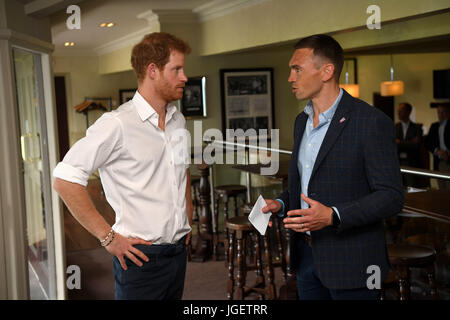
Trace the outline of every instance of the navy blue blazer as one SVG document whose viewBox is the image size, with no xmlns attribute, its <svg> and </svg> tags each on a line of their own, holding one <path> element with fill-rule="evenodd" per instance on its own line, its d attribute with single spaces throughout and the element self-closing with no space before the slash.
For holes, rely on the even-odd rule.
<svg viewBox="0 0 450 320">
<path fill-rule="evenodd" d="M 308 186 L 308 196 L 327 206 L 335 206 L 339 211 L 341 222 L 338 228 L 330 226 L 311 233 L 312 249 L 316 268 L 320 279 L 325 286 L 331 289 L 349 289 L 366 287 L 368 277 L 374 273 L 366 271 L 370 265 L 380 266 L 382 282 L 386 277 L 390 267 L 387 252 L 384 228 L 384 219 L 400 212 L 403 206 L 404 194 L 396 148 L 394 124 L 383 112 L 358 99 L 354 98 L 344 91 L 340 101 L 319 151 Z M 297 165 L 299 148 L 307 120 L 307 115 L 302 111 L 295 120 L 293 153 L 291 159 L 288 178 L 288 189 L 278 196 L 285 204 L 285 211 L 300 209 L 301 184 Z M 293 271 L 301 257 L 297 246 L 299 238 L 304 234 L 290 230 L 290 264 Z"/>
</svg>

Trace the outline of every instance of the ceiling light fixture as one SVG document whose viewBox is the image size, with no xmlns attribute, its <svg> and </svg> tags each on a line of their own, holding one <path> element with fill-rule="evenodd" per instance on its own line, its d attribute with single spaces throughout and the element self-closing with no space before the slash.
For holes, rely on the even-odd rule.
<svg viewBox="0 0 450 320">
<path fill-rule="evenodd" d="M 109 28 L 114 26 L 116 24 L 113 22 L 107 22 L 109 23 L 105 22 L 102 22 L 99 26 L 102 28 L 107 27 Z"/>
<path fill-rule="evenodd" d="M 381 96 L 394 96 L 403 95 L 404 93 L 404 82 L 402 81 L 394 81 L 394 77 L 393 58 L 391 54 L 390 58 L 391 62 L 390 73 L 390 81 L 385 81 L 381 83 Z"/>
<path fill-rule="evenodd" d="M 349 84 L 349 82 L 348 77 L 349 79 L 348 66 L 347 61 L 345 61 L 346 70 L 345 75 L 345 84 L 340 84 L 339 86 L 346 91 L 352 96 L 356 98 L 360 97 L 359 96 L 359 85 L 357 84 Z"/>
</svg>

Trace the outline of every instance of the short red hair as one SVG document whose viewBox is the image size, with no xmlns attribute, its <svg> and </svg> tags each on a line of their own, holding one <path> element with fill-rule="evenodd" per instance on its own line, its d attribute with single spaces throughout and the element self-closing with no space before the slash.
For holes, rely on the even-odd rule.
<svg viewBox="0 0 450 320">
<path fill-rule="evenodd" d="M 161 71 L 168 62 L 172 51 L 177 51 L 185 54 L 189 54 L 191 50 L 190 46 L 184 41 L 168 33 L 162 32 L 156 32 L 147 35 L 137 44 L 133 48 L 131 58 L 131 63 L 139 82 L 141 82 L 145 77 L 147 68 L 150 63 L 154 63 Z"/>
</svg>

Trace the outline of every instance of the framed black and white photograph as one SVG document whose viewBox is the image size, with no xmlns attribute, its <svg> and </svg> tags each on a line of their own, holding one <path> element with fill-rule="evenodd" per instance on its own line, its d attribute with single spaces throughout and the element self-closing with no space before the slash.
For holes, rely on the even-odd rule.
<svg viewBox="0 0 450 320">
<path fill-rule="evenodd" d="M 249 129 L 255 129 L 257 133 L 259 129 L 274 129 L 274 107 L 273 84 L 273 68 L 260 68 L 258 69 L 224 69 L 220 70 L 221 84 L 222 110 L 222 121 L 224 137 L 226 137 L 226 129 L 242 129 L 245 131 Z"/>
<path fill-rule="evenodd" d="M 136 88 L 134 89 L 123 89 L 119 90 L 119 99 L 120 105 L 132 99 L 133 98 L 135 93 L 137 89 Z"/>
<path fill-rule="evenodd" d="M 180 101 L 180 110 L 187 119 L 197 117 L 206 117 L 206 93 L 205 89 L 206 81 L 206 77 L 192 77 L 186 82 L 184 90 L 182 99 Z"/>
</svg>

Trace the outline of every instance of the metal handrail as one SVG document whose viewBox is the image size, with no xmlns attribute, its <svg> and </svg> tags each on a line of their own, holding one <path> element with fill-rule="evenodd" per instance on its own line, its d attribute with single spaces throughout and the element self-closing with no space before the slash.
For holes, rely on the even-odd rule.
<svg viewBox="0 0 450 320">
<path fill-rule="evenodd" d="M 212 144 L 216 143 L 229 146 L 244 147 L 244 148 L 268 151 L 291 155 L 293 152 L 286 150 L 262 147 L 256 145 L 252 145 L 232 142 L 220 140 L 213 140 L 209 137 L 204 137 L 203 141 Z M 399 170 L 403 173 L 422 176 L 433 178 L 446 180 L 450 180 L 450 175 L 436 171 L 416 168 L 405 166 L 401 166 Z"/>
</svg>

